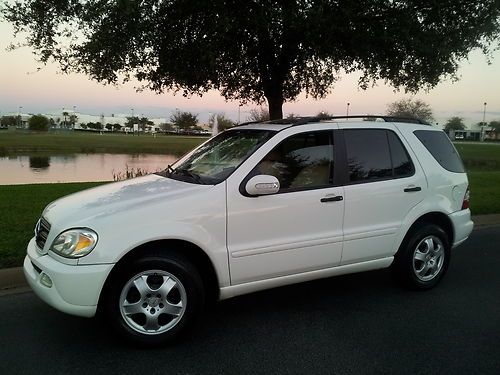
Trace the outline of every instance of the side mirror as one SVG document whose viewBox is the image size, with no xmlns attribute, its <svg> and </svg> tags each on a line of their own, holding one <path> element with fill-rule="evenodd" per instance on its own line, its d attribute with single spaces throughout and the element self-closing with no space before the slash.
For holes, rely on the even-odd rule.
<svg viewBox="0 0 500 375">
<path fill-rule="evenodd" d="M 251 178 L 247 183 L 245 189 L 248 194 L 252 196 L 267 195 L 274 194 L 278 192 L 280 188 L 280 184 L 277 178 L 273 176 L 269 175 L 258 175 Z"/>
</svg>

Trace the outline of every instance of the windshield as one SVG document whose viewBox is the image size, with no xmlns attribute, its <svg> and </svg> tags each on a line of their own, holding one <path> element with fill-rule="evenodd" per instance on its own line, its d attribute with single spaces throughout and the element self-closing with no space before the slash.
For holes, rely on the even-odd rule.
<svg viewBox="0 0 500 375">
<path fill-rule="evenodd" d="M 175 179 L 193 183 L 204 184 L 216 184 L 224 180 L 247 158 L 259 147 L 275 134 L 275 131 L 263 130 L 240 129 L 238 130 L 232 130 L 221 133 L 202 145 L 193 152 L 170 167 L 165 172 L 165 176 Z"/>
</svg>

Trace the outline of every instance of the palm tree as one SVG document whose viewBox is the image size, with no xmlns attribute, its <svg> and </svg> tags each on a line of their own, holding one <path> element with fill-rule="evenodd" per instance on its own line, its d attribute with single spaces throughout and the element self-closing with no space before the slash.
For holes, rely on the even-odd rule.
<svg viewBox="0 0 500 375">
<path fill-rule="evenodd" d="M 68 115 L 69 117 L 69 112 L 65 111 L 63 111 L 62 114 L 64 117 L 64 128 L 68 127 L 67 126 L 67 124 L 66 119 Z"/>
</svg>

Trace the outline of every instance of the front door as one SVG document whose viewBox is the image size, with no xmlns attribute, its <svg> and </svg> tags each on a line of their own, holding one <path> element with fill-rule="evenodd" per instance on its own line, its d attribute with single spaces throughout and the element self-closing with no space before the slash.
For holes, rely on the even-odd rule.
<svg viewBox="0 0 500 375">
<path fill-rule="evenodd" d="M 273 140 L 275 145 L 248 174 L 247 178 L 259 174 L 274 175 L 280 181 L 280 189 L 277 194 L 257 197 L 246 196 L 240 187 L 246 179 L 228 184 L 227 201 L 227 241 L 232 285 L 337 266 L 341 261 L 343 233 L 342 229 L 344 210 L 343 187 L 336 186 L 335 173 L 335 146 L 333 130 L 320 130 L 298 133 Z"/>
</svg>

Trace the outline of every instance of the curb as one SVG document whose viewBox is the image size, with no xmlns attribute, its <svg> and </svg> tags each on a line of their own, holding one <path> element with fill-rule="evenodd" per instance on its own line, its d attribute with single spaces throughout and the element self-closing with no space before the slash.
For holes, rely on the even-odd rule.
<svg viewBox="0 0 500 375">
<path fill-rule="evenodd" d="M 21 292 L 25 289 L 29 288 L 25 279 L 22 267 L 15 267 L 17 268 L 0 269 L 0 296 L 8 294 L 11 294 L 11 292 Z"/>
<path fill-rule="evenodd" d="M 31 290 L 28 285 L 25 279 L 22 267 L 15 267 L 17 268 L 0 269 L 0 296 L 12 294 L 23 293 Z M 493 226 L 500 226 L 500 214 L 492 214 L 488 215 L 483 215 L 473 216 L 474 226 L 475 229 Z"/>
</svg>

